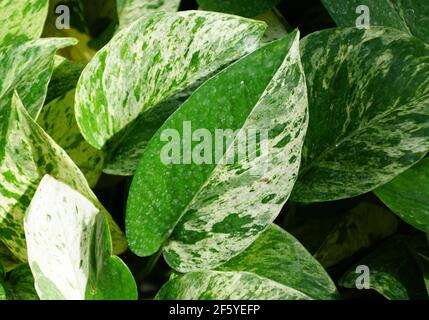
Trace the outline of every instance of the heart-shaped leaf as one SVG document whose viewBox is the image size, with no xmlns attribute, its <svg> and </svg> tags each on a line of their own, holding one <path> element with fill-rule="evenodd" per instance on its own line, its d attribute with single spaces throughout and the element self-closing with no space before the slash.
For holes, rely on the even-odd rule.
<svg viewBox="0 0 429 320">
<path fill-rule="evenodd" d="M 338 26 L 345 27 L 363 26 L 380 26 L 391 27 L 413 35 L 424 41 L 429 43 L 429 28 L 428 30 L 429 4 L 427 1 L 415 0 L 399 0 L 395 1 L 387 0 L 321 0 L 328 10 Z M 365 23 L 364 19 L 367 19 L 367 25 Z"/>
<path fill-rule="evenodd" d="M 369 30 L 359 30 L 354 28 L 334 29 L 314 33 L 306 37 L 302 42 L 302 59 L 306 75 L 309 98 L 309 111 L 310 123 L 303 151 L 303 161 L 299 178 L 292 196 L 293 201 L 312 202 L 334 200 L 356 196 L 372 190 L 388 182 L 423 158 L 429 148 L 429 46 L 417 39 L 392 29 L 374 27 Z"/>
<path fill-rule="evenodd" d="M 158 299 L 334 299 L 339 297 L 334 284 L 322 267 L 306 250 L 297 240 L 277 226 L 273 225 L 268 228 L 250 247 L 221 267 L 216 271 L 210 271 L 192 272 L 169 281 L 160 291 L 157 296 Z"/>
<path fill-rule="evenodd" d="M 35 39 L 40 37 L 48 12 L 49 0 L 2 0 L 0 3 L 0 19 L 2 22 L 0 29 L 0 42 L 7 37 L 14 38 L 20 36 L 30 39 Z"/>
<path fill-rule="evenodd" d="M 234 16 L 207 12 L 188 11 L 176 13 L 167 13 L 161 12 L 150 15 L 118 33 L 95 57 L 84 70 L 77 86 L 76 101 L 76 115 L 78 124 L 85 139 L 97 149 L 106 148 L 113 158 L 116 147 L 125 144 L 129 154 L 137 154 L 133 159 L 133 168 L 126 170 L 125 174 L 132 173 L 145 145 L 158 127 L 142 127 L 142 123 L 150 123 L 154 116 L 161 124 L 193 90 L 205 79 L 221 67 L 249 52 L 253 51 L 257 47 L 266 27 L 265 23 Z M 107 163 L 111 174 L 113 170 L 120 174 L 128 167 L 114 159 Z M 137 139 L 141 144 L 135 145 L 134 135 L 141 132 L 146 137 Z M 132 143 L 126 142 L 128 136 Z"/>
<path fill-rule="evenodd" d="M 56 178 L 67 183 L 91 200 L 108 218 L 114 240 L 115 252 L 123 252 L 126 247 L 126 242 L 120 229 L 99 202 L 89 187 L 84 176 L 69 157 L 33 120 L 28 114 L 17 96 L 12 94 L 7 100 L 3 98 L 0 110 L 0 223 L 0 239 L 16 257 L 23 261 L 27 259 L 23 225 L 24 214 L 42 177 L 46 174 L 51 174 Z"/>
<path fill-rule="evenodd" d="M 213 268 L 227 261 L 250 245 L 266 227 L 272 223 L 286 201 L 295 181 L 300 162 L 300 154 L 307 124 L 307 101 L 304 74 L 301 66 L 298 46 L 299 34 L 295 32 L 282 39 L 261 48 L 230 66 L 203 84 L 161 127 L 146 148 L 131 186 L 127 207 L 126 223 L 128 240 L 133 251 L 139 255 L 150 255 L 158 251 L 172 233 L 172 238 L 165 247 L 165 258 L 173 268 L 182 272 Z M 170 162 L 162 156 L 171 148 L 180 156 Z M 193 132 L 205 133 L 197 139 Z"/>
<path fill-rule="evenodd" d="M 60 299 L 74 300 L 91 299 L 137 299 L 137 290 L 133 277 L 124 263 L 117 257 L 111 257 L 111 242 L 108 226 L 104 217 L 92 202 L 79 193 L 63 183 L 56 180 L 47 174 L 41 181 L 27 212 L 25 220 L 25 232 L 28 250 L 29 263 L 34 276 L 36 289 L 40 298 L 45 300 Z"/>
<path fill-rule="evenodd" d="M 387 184 L 375 190 L 375 194 L 396 214 L 402 219 L 417 228 L 429 234 L 429 158 L 426 158 Z"/>
</svg>

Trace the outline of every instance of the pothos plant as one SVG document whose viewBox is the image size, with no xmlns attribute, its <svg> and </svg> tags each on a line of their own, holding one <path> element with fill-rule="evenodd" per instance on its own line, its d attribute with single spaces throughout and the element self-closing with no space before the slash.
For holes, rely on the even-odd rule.
<svg viewBox="0 0 429 320">
<path fill-rule="evenodd" d="M 349 298 L 428 299 L 429 289 L 429 248 L 425 233 L 429 233 L 429 161 L 425 157 L 429 148 L 429 3 L 422 1 L 359 0 L 308 2 L 283 0 L 237 1 L 121 0 L 113 1 L 1 0 L 0 11 L 0 181 L 0 299 L 345 299 Z M 311 23 L 302 22 L 310 11 L 318 17 Z"/>
</svg>

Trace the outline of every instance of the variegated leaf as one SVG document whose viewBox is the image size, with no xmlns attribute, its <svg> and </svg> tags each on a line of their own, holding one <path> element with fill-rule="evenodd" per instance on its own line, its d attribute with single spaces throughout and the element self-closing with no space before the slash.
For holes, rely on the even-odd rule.
<svg viewBox="0 0 429 320">
<path fill-rule="evenodd" d="M 42 300 L 55 300 L 59 299 L 72 300 L 95 299 L 137 299 L 136 285 L 132 275 L 124 263 L 117 257 L 111 257 L 111 243 L 108 226 L 103 215 L 95 205 L 82 195 L 65 184 L 47 175 L 41 181 L 28 209 L 24 222 L 30 267 L 35 278 L 35 284 L 38 295 Z"/>
<path fill-rule="evenodd" d="M 263 233 L 259 237 L 252 245 L 240 254 L 217 269 L 220 271 L 227 271 L 250 272 L 296 290 L 314 299 L 326 300 L 340 298 L 335 285 L 321 265 L 312 256 L 294 237 L 276 225 L 272 225 Z"/>
<path fill-rule="evenodd" d="M 85 139 L 97 149 L 106 148 L 113 156 L 115 148 L 122 143 L 126 144 L 127 135 L 136 124 L 136 120 L 146 122 L 155 114 L 169 116 L 177 106 L 171 101 L 181 101 L 190 94 L 189 90 L 218 69 L 257 47 L 266 27 L 265 23 L 223 14 L 193 11 L 174 13 L 159 13 L 153 14 L 116 34 L 110 43 L 102 49 L 84 70 L 77 86 L 76 103 L 76 115 L 78 124 Z M 131 149 L 130 153 L 142 153 L 135 145 L 127 144 Z M 149 131 L 152 136 L 157 128 L 142 128 L 141 131 Z M 120 162 L 116 167 L 123 168 Z"/>
<path fill-rule="evenodd" d="M 104 153 L 96 149 L 87 143 L 81 134 L 75 118 L 74 110 L 75 94 L 75 90 L 71 90 L 62 97 L 55 99 L 43 108 L 42 112 L 37 120 L 38 123 L 45 131 L 70 157 L 79 168 L 85 176 L 90 186 L 94 188 L 103 170 L 104 158 Z"/>
<path fill-rule="evenodd" d="M 347 288 L 357 288 L 357 285 L 362 285 L 362 280 L 357 278 L 362 277 L 362 272 L 356 267 L 361 266 L 367 267 L 369 272 L 369 287 L 390 300 L 428 299 L 428 293 L 425 286 L 424 277 L 416 261 L 412 247 L 415 239 L 408 237 L 395 237 L 377 248 L 372 252 L 347 271 L 340 281 L 340 285 Z"/>
<path fill-rule="evenodd" d="M 157 251 L 172 234 L 172 238 L 165 247 L 164 257 L 173 268 L 182 272 L 217 267 L 242 251 L 252 243 L 276 217 L 287 200 L 296 178 L 300 162 L 300 154 L 307 124 L 307 101 L 304 75 L 300 61 L 298 44 L 299 34 L 295 32 L 282 39 L 261 48 L 230 66 L 203 84 L 160 129 L 147 146 L 131 186 L 128 202 L 126 221 L 128 240 L 133 251 L 140 255 L 149 255 Z M 185 134 L 190 122 L 189 131 L 201 129 L 210 136 L 192 141 L 189 132 L 189 146 L 182 145 L 179 138 L 171 140 L 169 144 L 163 142 L 162 136 L 174 130 L 179 135 Z M 178 149 L 179 154 L 185 156 L 177 163 L 165 164 L 160 154 L 171 146 Z M 228 130 L 241 132 L 226 139 L 225 149 L 223 140 L 213 147 L 211 140 L 219 130 Z M 260 143 L 255 148 L 264 148 L 265 152 L 252 151 L 252 143 L 259 136 Z M 185 153 L 190 155 L 191 149 L 200 155 L 187 163 Z M 240 150 L 244 146 L 248 152 L 245 159 L 240 158 Z M 207 138 L 210 143 L 209 150 L 201 151 L 201 146 L 207 145 Z M 234 156 L 235 161 L 228 161 Z M 243 141 L 243 134 L 247 139 Z"/>
<path fill-rule="evenodd" d="M 369 26 L 383 26 L 397 29 L 415 36 L 429 43 L 429 2 L 418 0 L 352 0 L 321 0 L 339 27 L 347 27 L 362 26 L 364 21 L 361 19 L 367 19 Z"/>
<path fill-rule="evenodd" d="M 187 273 L 180 277 L 172 279 L 163 286 L 155 298 L 161 300 L 311 300 L 310 297 L 294 289 L 255 274 L 246 272 L 230 272 L 208 271 L 198 271 Z"/>
<path fill-rule="evenodd" d="M 312 202 L 334 200 L 356 196 L 372 190 L 388 182 L 423 158 L 429 148 L 429 47 L 416 38 L 392 29 L 374 27 L 369 30 L 360 30 L 353 28 L 344 28 L 327 30 L 311 34 L 302 41 L 303 63 L 306 74 L 309 97 L 309 115 L 311 119 L 303 151 L 303 161 L 299 178 L 292 196 L 293 201 Z"/>
<path fill-rule="evenodd" d="M 49 0 L 0 0 L 0 20 L 2 24 L 0 28 L 0 43 L 4 38 L 9 38 L 11 39 L 22 36 L 28 39 L 34 39 L 39 38 L 42 32 L 46 17 L 48 12 Z"/>
<path fill-rule="evenodd" d="M 197 0 L 200 7 L 203 10 L 229 13 L 241 16 L 253 18 L 268 11 L 273 8 L 283 0 L 280 0 L 220 0 Z"/>
<path fill-rule="evenodd" d="M 125 27 L 131 24 L 143 16 L 157 11 L 174 12 L 178 10 L 181 0 L 117 0 L 117 11 L 119 19 L 120 27 L 121 28 Z"/>
<path fill-rule="evenodd" d="M 27 113 L 19 99 L 16 95 L 10 95 L 3 100 L 0 109 L 0 239 L 16 257 L 23 261 L 27 258 L 24 238 L 23 221 L 24 215 L 37 186 L 45 174 L 51 174 L 56 178 L 67 183 L 87 197 L 105 214 L 109 221 L 114 239 L 115 252 L 123 252 L 126 247 L 126 242 L 120 229 L 98 201 L 96 197 L 90 189 L 84 176 L 69 157 L 33 120 Z"/>
<path fill-rule="evenodd" d="M 0 99 L 2 99 L 14 90 L 17 91 L 24 105 L 29 113 L 33 118 L 37 117 L 44 102 L 47 91 L 49 81 L 53 72 L 54 62 L 54 54 L 60 48 L 75 44 L 75 40 L 67 38 L 51 38 L 49 39 L 43 39 L 27 41 L 19 41 L 14 39 L 12 42 L 4 41 L 0 43 L 0 73 L 2 76 L 0 79 Z"/>
<path fill-rule="evenodd" d="M 426 158 L 387 184 L 375 190 L 375 194 L 396 214 L 402 219 L 416 228 L 429 234 L 429 158 Z"/>
</svg>

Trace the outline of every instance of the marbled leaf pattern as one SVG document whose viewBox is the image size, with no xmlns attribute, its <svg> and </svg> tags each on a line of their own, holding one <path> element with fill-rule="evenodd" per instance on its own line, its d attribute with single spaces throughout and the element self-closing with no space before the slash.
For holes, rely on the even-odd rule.
<svg viewBox="0 0 429 320">
<path fill-rule="evenodd" d="M 234 16 L 207 12 L 187 11 L 176 13 L 155 13 L 122 30 L 100 51 L 84 70 L 77 86 L 76 101 L 76 115 L 78 124 L 85 139 L 97 149 L 105 148 L 113 155 L 116 148 L 126 138 L 126 134 L 136 125 L 138 118 L 143 121 L 154 113 L 170 115 L 173 111 L 168 101 L 175 100 L 184 95 L 189 96 L 188 89 L 226 64 L 257 48 L 266 27 L 265 23 Z"/>
<path fill-rule="evenodd" d="M 331 299 L 337 299 L 339 296 L 334 283 L 326 272 L 316 259 L 291 235 L 276 225 L 272 225 L 260 235 L 258 239 L 248 248 L 240 254 L 218 268 L 219 271 L 229 271 L 250 272 L 297 290 L 314 299 L 328 300 Z"/>
<path fill-rule="evenodd" d="M 55 52 L 59 49 L 76 43 L 75 39 L 65 38 L 52 38 L 24 41 L 20 38 L 14 38 L 0 42 L 0 73 L 2 76 L 0 79 L 0 99 L 14 90 L 17 91 L 24 105 L 29 113 L 33 118 L 37 117 L 43 105 L 54 66 L 54 58 Z"/>
<path fill-rule="evenodd" d="M 108 228 L 104 217 L 93 203 L 82 195 L 65 184 L 46 174 L 41 181 L 28 209 L 24 222 L 28 253 L 29 263 L 35 279 L 35 287 L 40 298 L 44 300 L 55 300 L 59 299 L 70 300 L 97 299 L 136 299 L 137 288 L 130 272 L 123 262 L 118 257 L 111 257 L 111 242 Z"/>
<path fill-rule="evenodd" d="M 360 6 L 367 6 L 369 10 L 370 26 L 381 26 L 394 28 L 404 32 L 408 33 L 417 37 L 424 41 L 429 43 L 429 2 L 418 0 L 340 0 L 321 0 L 339 27 L 352 27 L 356 26 L 356 21 L 363 12 L 357 8 Z"/>
<path fill-rule="evenodd" d="M 171 235 L 170 241 L 166 244 L 164 256 L 173 268 L 182 272 L 216 267 L 238 254 L 251 244 L 275 218 L 286 201 L 296 178 L 300 160 L 300 152 L 305 134 L 308 119 L 305 80 L 299 58 L 298 41 L 299 34 L 295 32 L 283 39 L 261 48 L 225 69 L 201 86 L 160 129 L 147 146 L 131 186 L 127 209 L 126 224 L 130 248 L 139 255 L 149 255 L 157 251 Z M 214 138 L 217 129 L 229 129 L 251 134 L 252 130 L 266 130 L 268 134 L 261 143 L 267 145 L 269 158 L 249 157 L 239 163 L 227 164 L 223 161 L 185 164 L 164 164 L 160 158 L 160 153 L 165 145 L 160 139 L 163 131 L 173 129 L 182 132 L 186 121 L 191 121 L 192 129 L 206 128 Z M 237 158 L 238 148 L 232 147 L 238 143 L 237 136 L 228 142 L 220 155 L 225 159 L 227 150 Z M 193 140 L 191 150 L 198 144 Z M 270 63 L 265 59 L 269 55 Z"/>
<path fill-rule="evenodd" d="M 178 10 L 180 4 L 180 0 L 117 0 L 117 11 L 119 19 L 120 27 L 121 28 L 125 27 L 131 24 L 143 16 L 157 11 L 174 12 Z"/>
<path fill-rule="evenodd" d="M 23 226 L 24 214 L 42 177 L 46 174 L 50 174 L 60 180 L 65 182 L 80 192 L 93 202 L 108 218 L 114 240 L 115 252 L 123 252 L 126 248 L 126 243 L 122 232 L 99 202 L 89 187 L 85 177 L 65 152 L 33 120 L 28 114 L 17 96 L 10 94 L 7 99 L 3 99 L 0 109 L 0 239 L 16 257 L 23 261 L 27 260 Z"/>
<path fill-rule="evenodd" d="M 96 149 L 87 143 L 81 134 L 75 118 L 74 110 L 75 90 L 71 90 L 61 97 L 55 99 L 45 106 L 37 120 L 38 123 L 45 131 L 70 157 L 79 168 L 85 176 L 90 186 L 95 187 L 102 172 L 104 161 L 104 153 Z"/>
<path fill-rule="evenodd" d="M 343 199 L 366 193 L 388 182 L 409 168 L 423 158 L 429 148 L 429 47 L 416 38 L 392 29 L 374 27 L 368 30 L 360 30 L 353 28 L 331 29 L 314 33 L 306 37 L 302 42 L 302 59 L 306 75 L 309 98 L 309 111 L 310 123 L 303 151 L 303 158 L 300 175 L 291 198 L 296 201 L 305 202 L 313 202 Z"/>
<path fill-rule="evenodd" d="M 28 39 L 38 39 L 42 33 L 44 24 L 48 13 L 49 0 L 0 0 L 0 20 L 2 24 L 0 28 L 0 42 L 7 37 L 10 38 L 23 36 Z"/>
</svg>

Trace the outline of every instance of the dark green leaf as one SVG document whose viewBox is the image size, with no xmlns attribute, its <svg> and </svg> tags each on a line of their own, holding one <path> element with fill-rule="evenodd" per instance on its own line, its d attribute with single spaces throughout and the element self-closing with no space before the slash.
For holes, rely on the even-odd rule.
<svg viewBox="0 0 429 320">
<path fill-rule="evenodd" d="M 429 148 L 429 47 L 417 39 L 392 29 L 374 27 L 369 30 L 359 30 L 352 28 L 326 30 L 312 34 L 302 41 L 303 63 L 306 75 L 309 95 L 309 111 L 310 123 L 303 151 L 303 162 L 298 180 L 291 199 L 302 202 L 312 202 L 334 200 L 356 196 L 372 190 L 386 183 L 409 168 L 423 158 Z"/>
</svg>

